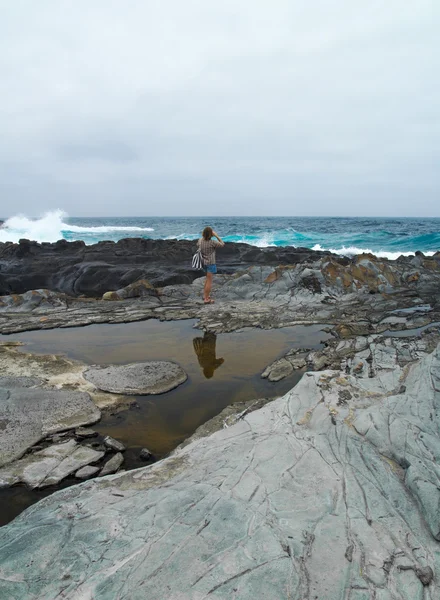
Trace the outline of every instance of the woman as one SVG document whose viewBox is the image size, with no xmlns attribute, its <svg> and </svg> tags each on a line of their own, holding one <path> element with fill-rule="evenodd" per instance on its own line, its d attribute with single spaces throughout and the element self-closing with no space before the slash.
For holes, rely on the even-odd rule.
<svg viewBox="0 0 440 600">
<path fill-rule="evenodd" d="M 198 241 L 198 247 L 200 250 L 206 276 L 204 287 L 203 299 L 205 304 L 211 304 L 215 302 L 210 296 L 212 286 L 213 274 L 217 273 L 216 262 L 216 248 L 224 246 L 224 243 L 214 230 L 208 226 L 203 230 L 202 237 Z M 213 238 L 216 238 L 216 242 Z"/>
</svg>

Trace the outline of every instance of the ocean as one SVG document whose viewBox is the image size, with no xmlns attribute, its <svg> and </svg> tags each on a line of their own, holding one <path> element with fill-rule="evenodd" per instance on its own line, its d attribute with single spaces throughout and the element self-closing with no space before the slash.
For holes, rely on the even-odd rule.
<svg viewBox="0 0 440 600">
<path fill-rule="evenodd" d="M 156 239 L 197 239 L 206 225 L 211 225 L 226 242 L 243 242 L 260 247 L 279 246 L 305 247 L 320 250 L 329 250 L 337 254 L 351 256 L 367 251 L 381 257 L 394 259 L 401 255 L 409 255 L 419 250 L 430 256 L 440 250 L 440 218 L 410 218 L 284 217 L 121 217 L 85 218 L 70 217 L 60 210 L 54 210 L 37 219 L 33 219 L 20 215 L 7 219 L 0 229 L 0 242 L 10 241 L 15 242 L 22 238 L 43 242 L 54 242 L 60 239 L 71 241 L 82 240 L 87 244 L 92 244 L 105 240 L 117 241 L 122 238 L 137 237 Z"/>
</svg>

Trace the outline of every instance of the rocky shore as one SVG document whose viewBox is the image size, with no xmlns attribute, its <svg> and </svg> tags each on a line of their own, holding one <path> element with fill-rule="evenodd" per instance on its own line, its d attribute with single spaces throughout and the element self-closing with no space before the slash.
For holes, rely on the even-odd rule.
<svg viewBox="0 0 440 600">
<path fill-rule="evenodd" d="M 9 334 L 27 330 L 156 319 L 197 319 L 198 328 L 220 334 L 250 327 L 269 329 L 301 323 L 326 323 L 333 336 L 321 350 L 293 349 L 268 366 L 261 375 L 274 383 L 296 370 L 306 371 L 297 387 L 275 401 L 260 400 L 230 409 L 202 428 L 169 457 L 145 468 L 94 479 L 56 493 L 27 510 L 11 524 L 0 530 L 0 597 L 31 600 L 51 598 L 191 599 L 216 598 L 395 600 L 434 599 L 440 596 L 440 485 L 438 467 L 440 453 L 440 252 L 430 259 L 421 254 L 390 261 L 363 254 L 350 260 L 302 249 L 258 249 L 243 245 L 226 245 L 225 268 L 215 281 L 216 304 L 206 307 L 200 302 L 202 280 L 188 268 L 193 245 L 174 241 L 125 240 L 87 247 L 80 243 L 0 245 L 0 332 Z M 99 419 L 99 407 L 125 399 L 122 389 L 106 384 L 103 371 L 87 377 L 87 366 L 59 357 L 59 373 L 52 372 L 48 360 L 33 361 L 13 345 L 0 347 L 2 374 L 16 379 L 0 381 L 1 423 L 8 434 L 0 440 L 3 480 L 14 483 L 11 464 L 24 482 L 48 482 L 77 456 L 74 470 L 103 468 L 105 445 L 100 439 L 93 448 L 77 436 L 43 442 L 43 447 L 28 454 L 23 431 L 32 444 Z M 24 426 L 7 408 L 22 403 L 30 392 L 44 401 L 38 427 Z M 16 465 L 36 454 L 47 467 L 44 479 L 32 478 L 28 463 Z M 14 436 L 10 424 L 14 421 L 22 435 Z M 53 468 L 54 453 L 63 457 Z M 44 272 L 49 257 L 53 264 Z"/>
<path fill-rule="evenodd" d="M 0 294 L 21 293 L 31 290 L 44 288 L 74 296 L 98 297 L 108 290 L 115 290 L 145 278 L 156 287 L 192 282 L 199 274 L 191 269 L 191 260 L 196 248 L 195 241 L 155 240 L 136 238 L 128 238 L 115 242 L 107 241 L 87 246 L 83 241 L 69 242 L 62 240 L 55 243 L 40 243 L 21 239 L 19 244 L 0 243 Z M 221 251 L 222 271 L 226 273 L 234 273 L 238 267 L 244 268 L 258 264 L 276 265 L 281 264 L 296 264 L 315 256 L 325 256 L 329 252 L 315 252 L 306 248 L 272 248 L 262 249 L 244 244 L 228 244 Z M 347 260 L 340 258 L 342 264 Z"/>
</svg>

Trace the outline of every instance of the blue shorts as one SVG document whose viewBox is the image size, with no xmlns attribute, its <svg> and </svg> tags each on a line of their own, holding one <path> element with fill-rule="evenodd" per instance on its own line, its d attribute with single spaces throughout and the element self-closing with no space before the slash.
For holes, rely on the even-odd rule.
<svg viewBox="0 0 440 600">
<path fill-rule="evenodd" d="M 203 269 L 205 273 L 209 273 L 216 274 L 217 272 L 217 268 L 215 264 L 211 265 L 207 265 L 206 267 L 205 265 Z"/>
</svg>

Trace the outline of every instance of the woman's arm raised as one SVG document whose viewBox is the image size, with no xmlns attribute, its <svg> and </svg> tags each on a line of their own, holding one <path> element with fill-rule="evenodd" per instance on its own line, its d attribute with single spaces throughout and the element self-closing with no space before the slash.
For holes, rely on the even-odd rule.
<svg viewBox="0 0 440 600">
<path fill-rule="evenodd" d="M 213 237 L 217 238 L 218 242 L 219 242 L 220 246 L 224 246 L 225 244 L 222 240 L 218 235 L 217 233 L 213 231 Z"/>
</svg>

